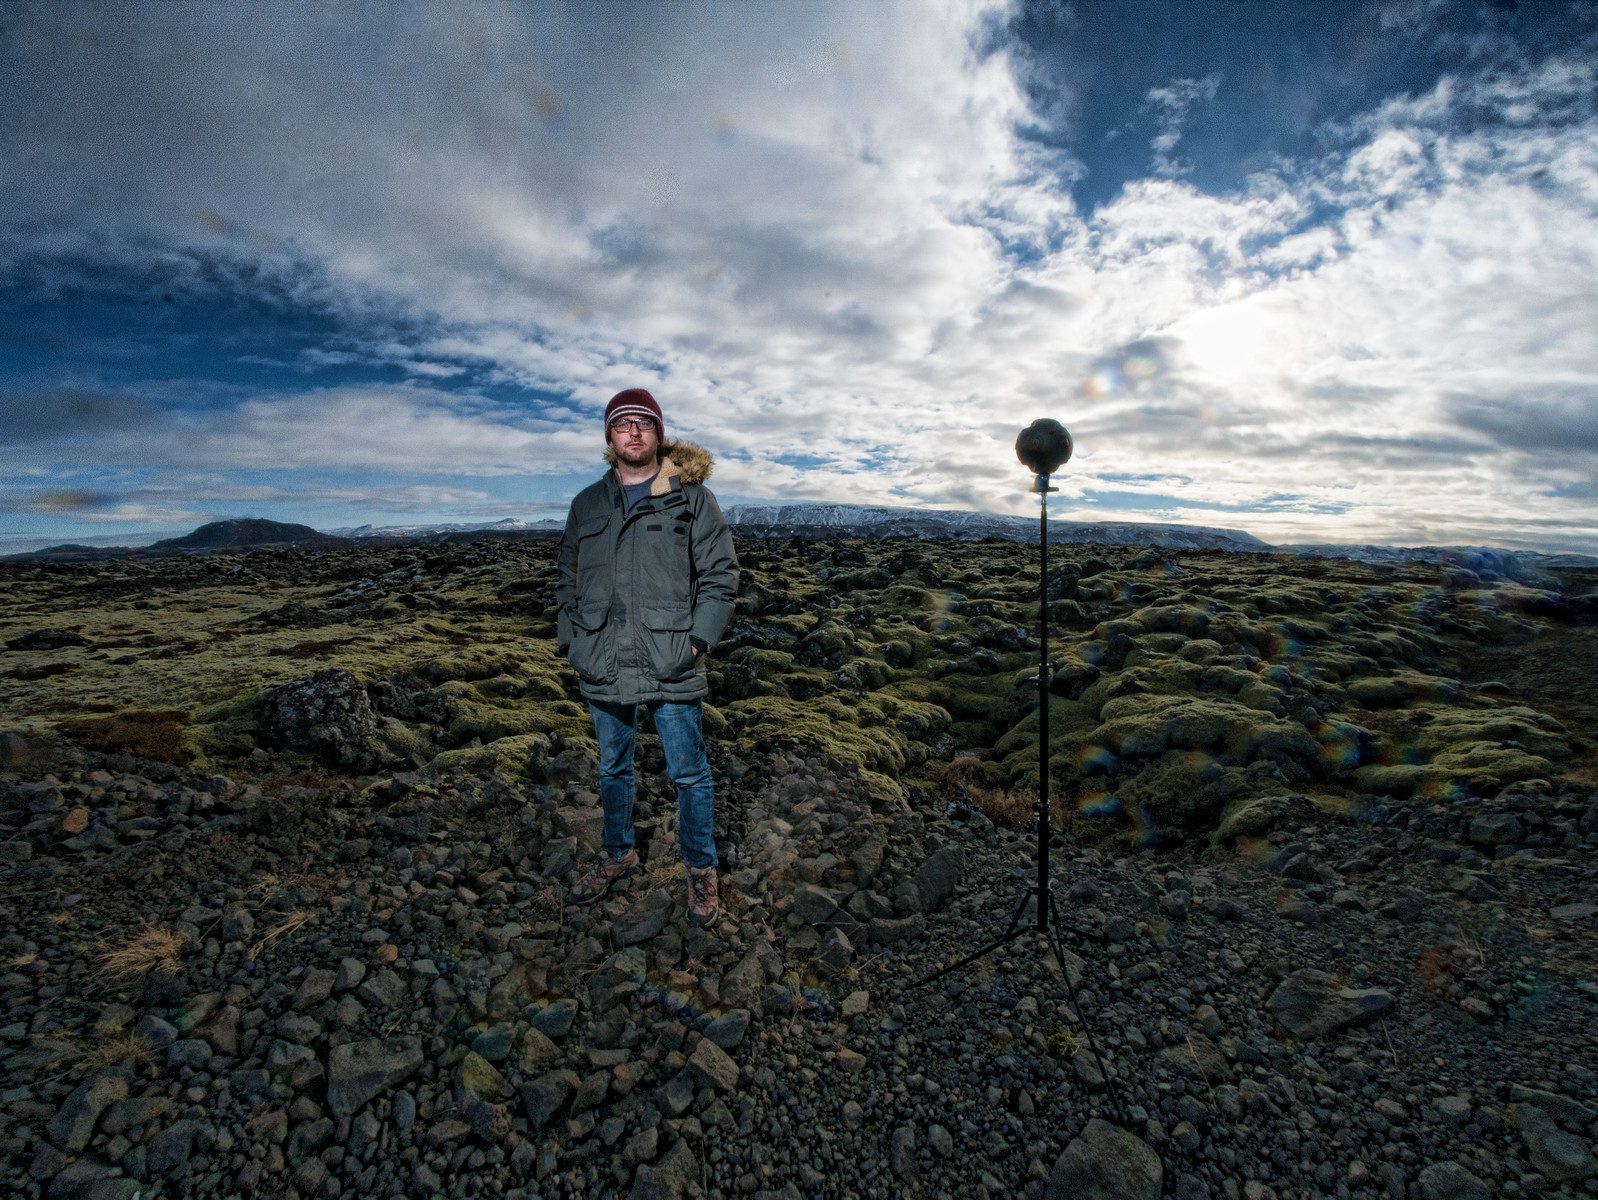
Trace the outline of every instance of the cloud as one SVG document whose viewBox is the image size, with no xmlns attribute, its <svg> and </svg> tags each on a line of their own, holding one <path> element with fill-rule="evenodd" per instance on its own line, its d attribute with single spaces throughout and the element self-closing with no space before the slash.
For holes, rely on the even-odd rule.
<svg viewBox="0 0 1598 1200">
<path fill-rule="evenodd" d="M 1590 536 L 1591 401 L 1598 344 L 1598 140 L 1592 60 L 1579 53 L 1469 60 L 1439 82 L 1324 129 L 1318 158 L 1277 162 L 1221 195 L 1193 186 L 1186 133 L 1226 80 L 1180 74 L 1143 97 L 1157 124 L 1152 168 L 1092 213 L 1078 212 L 1067 189 L 1081 165 L 1036 131 L 1078 111 L 1072 83 L 1008 38 L 1008 5 L 940 4 L 764 6 L 731 21 L 711 7 L 534 6 L 457 10 L 59 5 L 21 7 L 0 45 L 0 213 L 0 283 L 47 307 L 86 290 L 314 318 L 319 335 L 257 345 L 243 316 L 235 330 L 190 329 L 183 354 L 213 357 L 213 380 L 162 365 L 34 372 L 7 385 L 0 460 L 9 476 L 189 510 L 244 503 L 378 511 L 496 510 L 516 480 L 527 505 L 556 504 L 599 460 L 598 411 L 612 391 L 641 384 L 662 397 L 672 431 L 712 447 L 723 497 L 908 502 L 1030 512 L 1013 430 L 1048 413 L 1078 434 L 1069 487 L 1100 516 L 1145 512 L 1229 513 L 1263 537 L 1468 540 Z M 256 475 L 255 495 L 221 496 L 194 473 Z M 282 373 L 268 386 L 237 383 L 242 364 Z M 1423 32 L 1424 8 L 1394 5 L 1392 20 Z"/>
<path fill-rule="evenodd" d="M 1168 85 L 1150 90 L 1144 104 L 1155 116 L 1159 131 L 1151 143 L 1154 155 L 1151 169 L 1156 176 L 1178 177 L 1192 172 L 1192 164 L 1173 158 L 1172 154 L 1181 140 L 1183 128 L 1194 106 L 1213 100 L 1222 81 L 1221 73 L 1212 73 L 1200 78 L 1184 78 L 1172 80 Z"/>
</svg>

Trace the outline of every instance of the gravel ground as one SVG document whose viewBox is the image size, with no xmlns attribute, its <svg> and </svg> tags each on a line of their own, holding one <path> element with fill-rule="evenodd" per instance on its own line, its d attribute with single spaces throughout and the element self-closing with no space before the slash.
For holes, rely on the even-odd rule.
<svg viewBox="0 0 1598 1200">
<path fill-rule="evenodd" d="M 1597 793 L 1583 783 L 1514 785 L 1493 800 L 1450 805 L 1362 803 L 1335 817 L 1305 801 L 1283 805 L 1260 836 L 1194 856 L 1106 854 L 1057 835 L 1052 861 L 1068 951 L 1064 970 L 1031 930 L 991 957 L 920 989 L 913 981 L 1000 934 L 1034 873 L 1031 837 L 882 795 L 845 763 L 800 750 L 716 762 L 726 915 L 710 932 L 687 927 L 669 783 L 641 775 L 640 872 L 587 912 L 561 903 L 599 834 L 593 759 L 556 743 L 541 785 L 417 774 L 241 787 L 143 760 L 59 751 L 0 773 L 7 837 L 0 845 L 0 1084 L 0 1191 L 11 1196 L 937 1196 L 1420 1197 L 1598 1193 Z M 1079 992 L 1081 1018 L 1068 1006 L 1065 971 Z"/>
</svg>

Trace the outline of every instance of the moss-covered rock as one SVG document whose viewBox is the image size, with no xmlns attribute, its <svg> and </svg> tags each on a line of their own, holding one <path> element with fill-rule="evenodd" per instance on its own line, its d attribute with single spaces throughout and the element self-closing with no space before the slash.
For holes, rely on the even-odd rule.
<svg viewBox="0 0 1598 1200">
<path fill-rule="evenodd" d="M 1456 681 L 1414 672 L 1401 672 L 1391 676 L 1355 680 L 1347 685 L 1347 693 L 1355 701 L 1369 709 L 1393 708 L 1419 702 L 1450 704 L 1461 698 L 1462 689 Z"/>
<path fill-rule="evenodd" d="M 517 736 L 507 737 L 479 747 L 446 751 L 435 756 L 428 765 L 442 774 L 474 774 L 484 771 L 499 771 L 507 776 L 525 780 L 537 778 L 551 745 L 549 737 L 541 733 L 530 733 Z"/>
</svg>

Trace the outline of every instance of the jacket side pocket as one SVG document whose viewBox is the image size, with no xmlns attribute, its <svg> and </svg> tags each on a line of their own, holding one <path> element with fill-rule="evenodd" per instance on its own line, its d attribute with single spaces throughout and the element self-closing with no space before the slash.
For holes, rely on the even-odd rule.
<svg viewBox="0 0 1598 1200">
<path fill-rule="evenodd" d="M 641 614 L 641 623 L 645 629 L 652 676 L 659 682 L 666 683 L 681 681 L 691 676 L 698 665 L 691 648 L 692 609 L 686 606 L 659 606 L 644 609 Z"/>
<path fill-rule="evenodd" d="M 595 685 L 605 685 L 615 682 L 618 673 L 612 634 L 608 621 L 610 605 L 608 601 L 580 609 L 572 616 L 572 638 L 567 657 L 572 668 L 584 682 Z"/>
</svg>

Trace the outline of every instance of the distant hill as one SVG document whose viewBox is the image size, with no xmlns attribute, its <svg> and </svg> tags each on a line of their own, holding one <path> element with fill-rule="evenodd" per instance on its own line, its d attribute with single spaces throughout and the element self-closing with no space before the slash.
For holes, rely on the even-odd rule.
<svg viewBox="0 0 1598 1200">
<path fill-rule="evenodd" d="M 735 531 L 746 536 L 837 536 L 951 538 L 964 540 L 994 537 L 1017 541 L 1034 541 L 1037 536 L 1037 517 L 961 510 L 936 510 L 902 507 L 815 503 L 783 505 L 731 505 L 724 512 Z M 1244 531 L 1187 525 L 1125 522 L 1083 522 L 1050 518 L 1050 542 L 1156 546 L 1168 549 L 1217 549 L 1249 553 L 1270 553 L 1274 547 Z"/>
<path fill-rule="evenodd" d="M 280 545 L 315 545 L 343 542 L 340 538 L 330 536 L 304 524 L 292 524 L 257 518 L 243 518 L 218 521 L 201 526 L 185 536 L 157 541 L 147 548 L 150 552 L 231 549 Z"/>
<path fill-rule="evenodd" d="M 1505 577 L 1540 586 L 1570 587 L 1572 580 L 1591 580 L 1598 568 L 1598 558 L 1579 554 L 1550 554 L 1482 547 L 1404 547 L 1345 544 L 1272 545 L 1241 530 L 1188 525 L 1132 522 L 1087 522 L 1050 518 L 1050 543 L 1150 546 L 1169 551 L 1200 550 L 1354 558 L 1370 563 L 1398 564 L 1415 560 L 1476 572 L 1486 578 Z M 486 538 L 501 540 L 548 539 L 561 536 L 563 521 L 508 518 L 494 522 L 375 527 L 370 525 L 324 532 L 305 525 L 253 517 L 209 522 L 186 535 L 135 548 L 66 544 L 4 557 L 6 561 L 89 562 L 129 556 L 140 557 L 234 552 L 269 547 L 362 550 L 386 546 L 460 544 Z M 1036 516 L 817 502 L 792 504 L 736 504 L 723 511 L 739 537 L 814 537 L 914 538 L 970 540 L 992 537 L 1021 542 L 1036 541 Z"/>
</svg>

